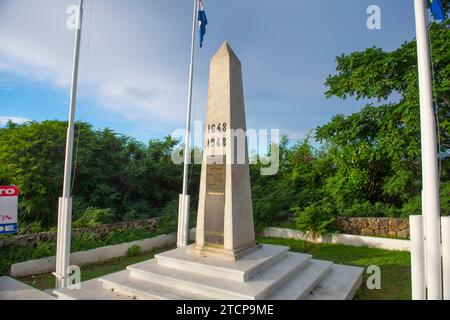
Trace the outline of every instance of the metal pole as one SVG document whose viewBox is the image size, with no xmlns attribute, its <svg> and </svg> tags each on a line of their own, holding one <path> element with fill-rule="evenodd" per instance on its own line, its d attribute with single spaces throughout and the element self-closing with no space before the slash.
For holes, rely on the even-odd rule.
<svg viewBox="0 0 450 320">
<path fill-rule="evenodd" d="M 423 186 L 422 199 L 422 211 L 425 221 L 426 254 L 427 292 L 429 300 L 440 300 L 442 296 L 441 253 L 440 226 L 439 188 L 435 114 L 433 108 L 432 83 L 427 23 L 426 22 L 426 8 L 423 0 L 414 0 L 415 11 L 418 64 L 420 99 L 420 105 L 422 156 L 422 182 Z"/>
<path fill-rule="evenodd" d="M 194 0 L 194 7 L 192 27 L 191 52 L 190 61 L 189 83 L 188 94 L 188 105 L 186 119 L 185 145 L 184 150 L 184 162 L 183 185 L 183 190 L 180 196 L 179 205 L 178 237 L 177 244 L 180 247 L 188 245 L 189 237 L 189 195 L 187 194 L 188 190 L 189 169 L 190 157 L 190 139 L 191 117 L 193 86 L 194 68 L 195 46 L 195 40 L 198 15 L 198 0 Z"/>
<path fill-rule="evenodd" d="M 56 276 L 56 288 L 59 289 L 67 287 L 67 274 L 70 261 L 71 230 L 72 210 L 71 185 L 74 130 L 75 114 L 78 78 L 78 73 L 80 50 L 81 32 L 83 12 L 83 0 L 80 0 L 79 7 L 79 12 L 76 29 L 73 64 L 72 83 L 71 92 L 69 118 L 67 136 L 65 158 L 63 192 L 62 196 L 59 200 L 58 223 L 57 250 L 55 278 Z"/>
<path fill-rule="evenodd" d="M 426 300 L 425 275 L 424 243 L 423 226 L 423 215 L 412 215 L 409 217 L 410 227 L 410 238 L 411 268 L 412 296 L 412 300 Z"/>
<path fill-rule="evenodd" d="M 442 249 L 443 271 L 443 300 L 450 300 L 450 217 L 441 217 L 442 237 Z"/>
</svg>

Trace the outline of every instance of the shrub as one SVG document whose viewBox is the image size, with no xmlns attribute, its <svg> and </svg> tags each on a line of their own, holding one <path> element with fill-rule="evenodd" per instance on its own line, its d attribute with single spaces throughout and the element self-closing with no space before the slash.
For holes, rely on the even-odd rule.
<svg viewBox="0 0 450 320">
<path fill-rule="evenodd" d="M 440 199 L 441 203 L 440 204 L 442 215 L 446 216 L 450 216 L 450 181 L 446 181 L 448 182 L 442 182 L 441 184 L 441 188 L 440 192 L 441 196 Z"/>
<path fill-rule="evenodd" d="M 48 242 L 39 242 L 36 247 L 33 251 L 31 257 L 31 259 L 39 259 L 43 257 L 49 257 L 53 255 L 54 253 L 54 245 Z"/>
<path fill-rule="evenodd" d="M 128 248 L 127 253 L 127 257 L 133 257 L 138 256 L 141 252 L 141 247 L 137 245 L 133 245 L 132 247 Z"/>
<path fill-rule="evenodd" d="M 338 210 L 338 215 L 350 217 L 399 217 L 402 211 L 394 206 L 380 202 L 372 203 L 368 201 L 360 200 L 355 200 L 351 203 L 347 203 L 342 209 Z"/>
<path fill-rule="evenodd" d="M 170 201 L 162 211 L 162 218 L 159 225 L 158 230 L 162 233 L 169 233 L 173 232 L 177 230 L 178 216 L 178 201 Z"/>
<path fill-rule="evenodd" d="M 113 221 L 114 213 L 112 209 L 101 209 L 93 207 L 90 207 L 82 211 L 79 211 L 74 213 L 73 223 L 73 227 L 93 227 L 98 226 L 104 224 L 108 224 Z"/>
<path fill-rule="evenodd" d="M 100 239 L 96 239 L 96 235 L 89 233 L 84 233 L 74 238 L 72 242 L 71 247 L 72 252 L 76 252 L 81 251 L 88 250 L 101 246 L 102 242 Z"/>
<path fill-rule="evenodd" d="M 20 218 L 20 214 L 19 217 L 19 234 L 23 234 L 38 233 L 48 231 L 50 230 L 46 229 L 42 228 L 42 222 L 40 221 L 36 221 L 29 223 L 23 223 Z"/>
<path fill-rule="evenodd" d="M 131 242 L 133 241 L 145 239 L 153 237 L 156 235 L 156 231 L 152 231 L 142 228 L 135 229 L 117 230 L 108 234 L 104 240 L 105 245 L 112 245 Z"/>
<path fill-rule="evenodd" d="M 297 216 L 296 221 L 298 228 L 308 234 L 314 237 L 332 232 L 335 228 L 333 227 L 336 217 L 334 208 L 328 204 L 324 201 L 320 201 L 322 202 L 315 203 L 307 207 L 303 210 L 297 207 L 293 209 Z"/>
</svg>

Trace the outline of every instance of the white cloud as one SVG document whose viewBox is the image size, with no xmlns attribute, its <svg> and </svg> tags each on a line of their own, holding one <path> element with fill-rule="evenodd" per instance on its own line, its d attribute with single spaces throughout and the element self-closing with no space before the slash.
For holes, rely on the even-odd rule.
<svg viewBox="0 0 450 320">
<path fill-rule="evenodd" d="M 184 118 L 189 42 L 189 29 L 180 24 L 185 22 L 189 25 L 190 10 L 163 10 L 164 1 L 151 1 L 133 0 L 129 1 L 111 0 L 86 1 L 82 41 L 79 80 L 79 96 L 92 102 L 118 118 L 145 123 L 162 123 L 174 125 L 181 123 Z M 44 0 L 40 1 L 18 0 L 0 0 L 0 71 L 20 76 L 28 80 L 46 83 L 58 88 L 68 91 L 71 79 L 74 33 L 66 28 L 66 8 L 75 2 L 71 0 Z M 178 7 L 191 5 L 178 3 L 172 5 Z M 163 24 L 164 34 L 160 31 Z"/>
<path fill-rule="evenodd" d="M 14 123 L 19 124 L 23 124 L 27 122 L 31 122 L 32 120 L 21 117 L 14 117 L 4 116 L 0 116 L 0 125 L 5 125 L 8 121 L 12 121 Z"/>
<path fill-rule="evenodd" d="M 345 7 L 338 1 L 327 0 L 327 10 L 318 12 L 314 1 L 286 1 L 282 19 L 287 23 L 273 23 L 273 1 L 266 0 L 254 1 L 229 0 L 225 1 L 207 1 L 205 5 L 210 22 L 205 47 L 197 51 L 194 96 L 194 119 L 203 119 L 207 90 L 208 67 L 211 56 L 225 39 L 229 41 L 242 61 L 248 126 L 262 128 L 279 128 L 293 139 L 304 137 L 309 130 L 328 121 L 334 113 L 349 113 L 360 109 L 360 104 L 352 100 L 326 99 L 323 94 L 325 77 L 335 72 L 335 56 L 375 45 L 392 47 L 414 36 L 414 18 L 404 1 L 379 0 L 393 6 L 403 13 L 402 24 L 396 24 L 374 37 L 368 35 L 364 20 L 362 26 L 356 16 L 361 0 L 347 0 Z M 77 117 L 91 119 L 101 126 L 103 120 L 124 130 L 129 134 L 150 137 L 171 132 L 175 128 L 184 126 L 191 31 L 192 1 L 178 0 L 86 0 L 82 39 L 78 97 L 91 109 L 82 114 L 82 108 L 77 109 Z M 69 5 L 77 4 L 79 0 L 0 0 L 0 73 L 42 83 L 44 87 L 52 86 L 65 93 L 69 92 L 72 64 L 74 32 L 66 28 L 67 15 L 66 10 Z M 53 118 L 53 110 L 45 110 L 45 117 Z M 317 24 L 319 18 L 328 23 Z M 18 110 L 16 114 L 27 115 Z"/>
</svg>

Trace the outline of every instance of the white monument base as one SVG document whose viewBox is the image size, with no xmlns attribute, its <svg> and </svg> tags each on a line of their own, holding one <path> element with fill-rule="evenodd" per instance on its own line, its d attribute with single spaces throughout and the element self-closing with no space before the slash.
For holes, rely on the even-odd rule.
<svg viewBox="0 0 450 320">
<path fill-rule="evenodd" d="M 355 267 L 336 265 L 330 262 L 314 260 L 309 255 L 290 252 L 288 247 L 265 245 L 260 249 L 236 261 L 232 261 L 211 256 L 193 255 L 190 247 L 183 247 L 157 255 L 154 259 L 130 266 L 126 270 L 82 283 L 81 290 L 54 290 L 59 299 L 133 299 L 144 300 L 165 299 L 238 300 L 273 300 L 328 299 L 339 300 L 352 299 L 356 291 L 361 286 L 363 269 Z"/>
<path fill-rule="evenodd" d="M 0 300 L 55 300 L 55 298 L 50 295 L 46 293 L 31 287 L 27 285 L 9 277 L 0 277 Z"/>
</svg>

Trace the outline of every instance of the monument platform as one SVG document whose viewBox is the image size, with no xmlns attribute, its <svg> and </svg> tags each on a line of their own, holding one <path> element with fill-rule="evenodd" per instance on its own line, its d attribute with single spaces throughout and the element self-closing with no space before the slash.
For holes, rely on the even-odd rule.
<svg viewBox="0 0 450 320">
<path fill-rule="evenodd" d="M 189 247 L 180 248 L 157 255 L 154 259 L 129 266 L 126 270 L 82 283 L 80 290 L 54 290 L 59 299 L 99 299 L 172 300 L 275 300 L 328 299 L 337 300 L 352 299 L 356 291 L 361 286 L 363 269 L 355 267 L 336 265 L 330 262 L 314 260 L 310 255 L 290 252 L 288 247 L 265 245 L 260 249 L 237 261 L 232 261 L 209 256 L 191 255 Z"/>
<path fill-rule="evenodd" d="M 46 293 L 31 287 L 27 285 L 9 277 L 0 277 L 0 300 L 55 300 L 54 297 Z"/>
</svg>

